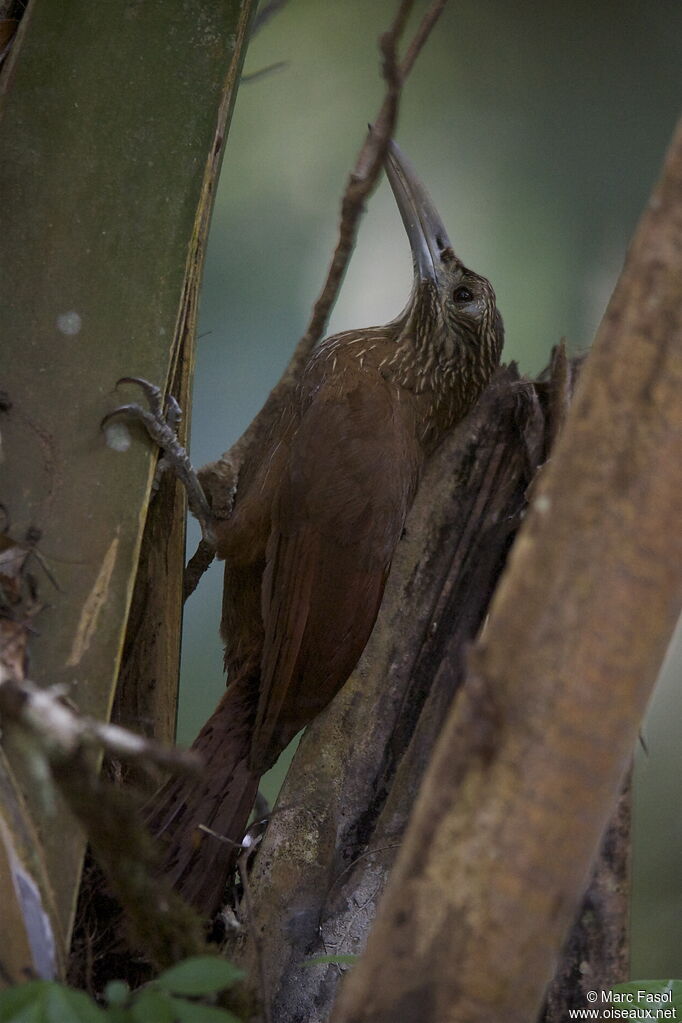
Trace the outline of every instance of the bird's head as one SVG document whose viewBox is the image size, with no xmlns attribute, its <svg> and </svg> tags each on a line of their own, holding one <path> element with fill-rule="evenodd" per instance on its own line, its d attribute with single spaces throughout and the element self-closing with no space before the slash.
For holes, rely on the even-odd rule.
<svg viewBox="0 0 682 1023">
<path fill-rule="evenodd" d="M 448 369 L 448 376 L 462 376 L 461 382 L 473 391 L 471 404 L 491 377 L 499 362 L 504 336 L 502 319 L 497 309 L 495 293 L 489 281 L 465 266 L 461 259 L 456 256 L 443 223 L 431 199 L 411 164 L 394 142 L 390 142 L 386 162 L 386 170 L 411 246 L 414 268 L 414 283 L 409 305 L 403 314 L 414 344 L 430 348 L 433 359 L 420 359 L 421 364 Z"/>
</svg>

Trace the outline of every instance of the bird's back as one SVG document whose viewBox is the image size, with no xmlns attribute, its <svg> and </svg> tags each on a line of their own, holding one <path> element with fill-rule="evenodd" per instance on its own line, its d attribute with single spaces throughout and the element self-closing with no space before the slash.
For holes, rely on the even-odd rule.
<svg viewBox="0 0 682 1023">
<path fill-rule="evenodd" d="M 352 671 L 370 635 L 377 614 L 390 564 L 417 484 L 423 456 L 415 433 L 414 410 L 406 393 L 382 373 L 384 338 L 368 333 L 371 351 L 361 349 L 367 338 L 350 333 L 328 340 L 309 364 L 284 430 L 279 430 L 238 490 L 234 514 L 223 534 L 220 551 L 226 560 L 223 630 L 226 638 L 228 675 L 243 676 L 246 661 L 258 692 L 252 743 L 252 766 L 266 770 L 293 736 L 329 702 Z"/>
</svg>

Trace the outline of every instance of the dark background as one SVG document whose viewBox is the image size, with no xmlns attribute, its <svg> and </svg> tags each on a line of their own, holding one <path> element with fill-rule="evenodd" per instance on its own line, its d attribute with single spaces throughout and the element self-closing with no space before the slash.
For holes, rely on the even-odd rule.
<svg viewBox="0 0 682 1023">
<path fill-rule="evenodd" d="M 437 203 L 459 256 L 494 283 L 507 331 L 505 354 L 530 375 L 544 366 L 552 346 L 564 337 L 574 352 L 590 345 L 620 267 L 634 226 L 656 178 L 679 110 L 682 61 L 682 5 L 676 0 L 541 4 L 452 0 L 406 87 L 397 138 L 417 167 Z M 205 274 L 192 425 L 192 460 L 197 466 L 216 457 L 239 436 L 274 385 L 306 323 L 333 248 L 342 186 L 382 95 L 376 42 L 396 7 L 385 0 L 292 0 L 253 41 L 246 72 L 287 60 L 286 69 L 249 82 L 240 90 L 218 195 Z M 637 752 L 632 977 L 682 977 L 682 853 L 679 654 L 672 653 L 644 729 L 648 754 Z M 387 185 L 383 182 L 370 205 L 330 331 L 382 322 L 397 314 L 407 299 L 411 275 L 409 248 Z M 215 565 L 186 610 L 179 740 L 189 742 L 223 691 L 219 635 L 221 569 Z M 269 779 L 271 796 L 282 772 Z"/>
</svg>

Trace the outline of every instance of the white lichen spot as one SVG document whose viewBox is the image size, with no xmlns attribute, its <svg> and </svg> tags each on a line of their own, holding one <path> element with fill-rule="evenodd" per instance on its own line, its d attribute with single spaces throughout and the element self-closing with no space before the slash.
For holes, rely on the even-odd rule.
<svg viewBox="0 0 682 1023">
<path fill-rule="evenodd" d="M 549 497 L 545 495 L 541 495 L 537 497 L 534 505 L 536 510 L 541 514 L 546 514 L 550 511 L 551 505 L 551 501 Z"/>
<path fill-rule="evenodd" d="M 63 334 L 67 336 L 74 336 L 78 334 L 82 327 L 82 320 L 80 315 L 75 311 L 72 310 L 67 312 L 59 314 L 56 319 L 56 325 L 58 330 Z"/>
<path fill-rule="evenodd" d="M 126 423 L 116 421 L 107 424 L 104 430 L 105 440 L 106 444 L 113 450 L 120 452 L 125 452 L 131 447 L 131 435 Z"/>
</svg>

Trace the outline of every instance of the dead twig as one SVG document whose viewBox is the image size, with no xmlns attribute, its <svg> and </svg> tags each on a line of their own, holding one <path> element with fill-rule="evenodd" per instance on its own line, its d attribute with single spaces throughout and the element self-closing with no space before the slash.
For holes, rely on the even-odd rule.
<svg viewBox="0 0 682 1023">
<path fill-rule="evenodd" d="M 248 84 L 289 67 L 289 61 L 276 61 L 254 72 L 243 74 L 241 78 L 241 85 Z"/>
<path fill-rule="evenodd" d="M 266 25 L 274 15 L 286 6 L 287 0 L 270 0 L 270 2 L 262 6 L 256 15 L 254 19 L 251 35 L 252 37 Z"/>
<path fill-rule="evenodd" d="M 412 40 L 400 67 L 400 73 L 403 80 L 409 75 L 416 60 L 431 32 L 444 9 L 447 0 L 435 0 L 425 14 Z"/>
<path fill-rule="evenodd" d="M 41 687 L 27 679 L 19 680 L 8 675 L 0 665 L 0 713 L 30 734 L 35 740 L 40 751 L 48 760 L 68 758 L 80 750 L 99 747 L 114 756 L 130 761 L 154 764 L 167 770 L 198 772 L 202 761 L 196 754 L 169 748 L 119 726 L 103 722 L 82 714 L 65 700 L 67 694 L 62 686 Z"/>
</svg>

